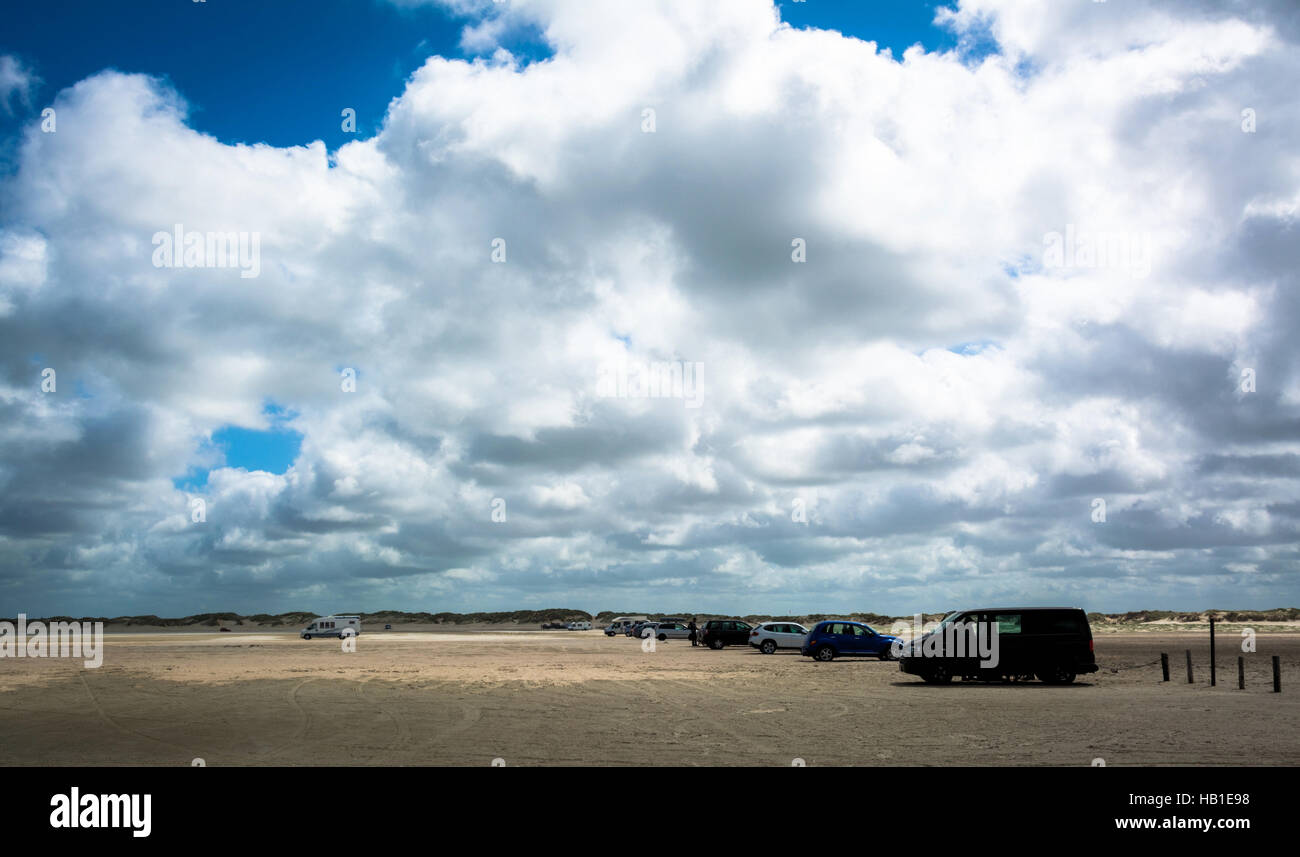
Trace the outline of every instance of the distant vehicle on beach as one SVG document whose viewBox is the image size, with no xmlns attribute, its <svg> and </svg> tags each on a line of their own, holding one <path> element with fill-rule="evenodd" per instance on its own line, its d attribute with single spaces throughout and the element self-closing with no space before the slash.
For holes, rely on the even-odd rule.
<svg viewBox="0 0 1300 857">
<path fill-rule="evenodd" d="M 300 637 L 305 640 L 310 640 L 314 637 L 334 637 L 355 636 L 359 634 L 361 622 L 359 615 L 332 615 L 315 619 L 305 628 L 300 633 Z"/>
<path fill-rule="evenodd" d="M 749 641 L 749 635 L 753 628 L 746 622 L 738 620 L 710 620 L 704 624 L 701 637 L 703 644 L 715 650 L 720 649 L 727 645 L 747 645 Z"/>
<path fill-rule="evenodd" d="M 609 625 L 604 629 L 607 636 L 615 636 L 624 632 L 638 621 L 645 621 L 649 618 L 645 616 L 621 616 L 613 619 Z"/>
<path fill-rule="evenodd" d="M 640 636 L 645 636 L 649 631 L 649 636 L 653 636 L 659 641 L 665 641 L 669 639 L 688 639 L 690 632 L 686 624 L 679 621 L 671 622 L 659 622 L 649 623 L 643 627 Z"/>
</svg>

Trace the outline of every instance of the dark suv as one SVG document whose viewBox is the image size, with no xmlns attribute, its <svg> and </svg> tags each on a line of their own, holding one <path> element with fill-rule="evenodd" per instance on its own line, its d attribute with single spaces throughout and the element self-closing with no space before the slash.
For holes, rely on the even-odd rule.
<svg viewBox="0 0 1300 857">
<path fill-rule="evenodd" d="M 708 620 L 703 627 L 701 640 L 703 644 L 714 649 L 720 649 L 727 645 L 748 645 L 752 626 L 743 621 L 735 620 Z"/>
<path fill-rule="evenodd" d="M 1073 682 L 1077 675 L 1096 672 L 1092 633 L 1086 614 L 1080 608 L 981 608 L 950 613 L 934 631 L 901 647 L 900 671 L 918 676 L 931 683 L 945 683 L 957 674 L 965 680 L 1007 680 L 1037 677 L 1045 683 L 1066 684 Z M 983 656 L 966 640 L 957 642 L 962 623 L 973 623 L 987 643 L 996 642 L 995 657 Z"/>
</svg>

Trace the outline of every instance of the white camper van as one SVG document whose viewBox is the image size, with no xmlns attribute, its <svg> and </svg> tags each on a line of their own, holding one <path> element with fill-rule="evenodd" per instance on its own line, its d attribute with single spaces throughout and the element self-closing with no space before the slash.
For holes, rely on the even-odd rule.
<svg viewBox="0 0 1300 857">
<path fill-rule="evenodd" d="M 593 629 L 590 621 L 574 621 L 567 624 L 567 630 L 574 631 L 585 631 Z"/>
<path fill-rule="evenodd" d="M 610 625 L 605 628 L 605 634 L 608 636 L 613 636 L 624 633 L 626 629 L 630 627 L 639 621 L 645 621 L 649 618 L 645 616 L 621 616 L 613 619 Z"/>
<path fill-rule="evenodd" d="M 300 637 L 305 640 L 311 640 L 314 636 L 323 637 L 332 637 L 355 636 L 359 634 L 361 622 L 360 616 L 354 615 L 332 615 L 315 619 L 305 628 L 300 632 Z"/>
</svg>

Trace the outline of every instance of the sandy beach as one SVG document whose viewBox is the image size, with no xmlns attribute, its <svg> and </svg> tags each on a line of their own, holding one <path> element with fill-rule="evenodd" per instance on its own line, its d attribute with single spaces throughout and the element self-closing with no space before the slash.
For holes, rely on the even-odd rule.
<svg viewBox="0 0 1300 857">
<path fill-rule="evenodd" d="M 895 662 L 847 659 L 821 665 L 792 652 L 766 656 L 746 647 L 714 651 L 671 640 L 646 653 L 637 640 L 591 632 L 489 631 L 364 633 L 350 654 L 335 640 L 302 641 L 292 633 L 107 634 L 103 667 L 88 670 L 73 660 L 9 659 L 0 664 L 0 763 L 8 765 L 189 765 L 200 758 L 208 765 L 487 765 L 500 758 L 508 765 L 789 765 L 799 758 L 809 765 L 1086 765 L 1100 757 L 1108 765 L 1300 765 L 1300 634 L 1260 634 L 1258 653 L 1246 655 L 1247 689 L 1236 689 L 1236 639 L 1219 638 L 1219 687 L 1208 687 L 1208 637 L 1203 633 L 1098 634 L 1095 648 L 1101 671 L 1070 686 L 964 683 L 933 687 L 900 673 Z M 1271 694 L 1272 654 L 1281 655 L 1285 692 Z M 1159 652 L 1170 652 L 1173 682 L 1160 682 Z M 1197 683 L 1186 684 L 1184 650 L 1192 649 Z"/>
</svg>

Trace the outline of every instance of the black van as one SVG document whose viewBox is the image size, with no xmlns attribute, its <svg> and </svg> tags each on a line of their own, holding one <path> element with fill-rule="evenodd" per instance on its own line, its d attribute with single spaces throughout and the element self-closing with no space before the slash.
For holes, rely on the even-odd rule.
<svg viewBox="0 0 1300 857">
<path fill-rule="evenodd" d="M 967 680 L 1001 680 L 1024 679 L 1036 676 L 1047 684 L 1067 684 L 1073 682 L 1077 675 L 1097 672 L 1092 635 L 1086 613 L 1080 608 L 981 608 L 950 613 L 930 635 L 903 645 L 898 665 L 902 672 L 918 676 L 931 683 L 947 683 L 955 675 Z M 996 663 L 986 666 L 976 647 L 964 644 L 964 651 L 955 647 L 956 636 L 948 626 L 962 627 L 959 623 L 976 623 L 987 643 L 994 639 L 990 629 L 996 628 Z"/>
</svg>

